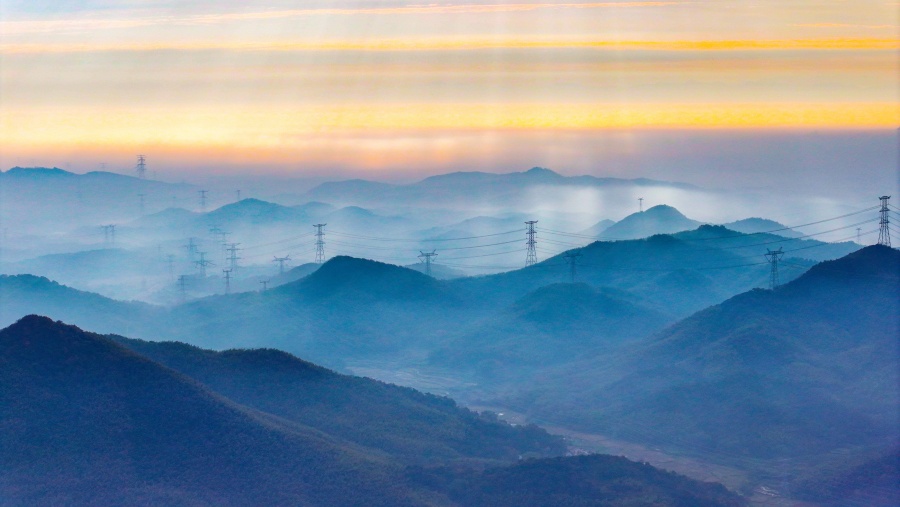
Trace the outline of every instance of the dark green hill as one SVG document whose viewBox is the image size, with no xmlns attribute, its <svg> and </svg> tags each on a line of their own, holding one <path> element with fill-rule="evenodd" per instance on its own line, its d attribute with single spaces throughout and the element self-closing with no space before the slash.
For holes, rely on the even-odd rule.
<svg viewBox="0 0 900 507">
<path fill-rule="evenodd" d="M 134 353 L 104 337 L 40 317 L 29 316 L 0 332 L 0 493 L 5 505 L 384 505 L 419 505 L 398 481 L 397 468 L 305 427 L 244 408 L 212 393 L 193 380 Z"/>
<path fill-rule="evenodd" d="M 130 333 L 134 335 L 143 336 L 151 322 L 163 313 L 162 309 L 145 303 L 117 301 L 94 293 L 81 291 L 59 284 L 46 278 L 30 275 L 0 275 L 0 326 L 7 326 L 26 315 L 37 314 L 51 315 L 55 318 L 104 332 Z"/>
<path fill-rule="evenodd" d="M 515 428 L 459 410 L 452 402 L 363 379 L 350 379 L 274 350 L 211 352 L 176 343 L 159 344 L 116 338 L 134 350 L 101 336 L 42 317 L 28 316 L 0 332 L 0 496 L 4 505 L 105 505 L 442 506 L 446 507 L 608 505 L 708 506 L 742 505 L 739 498 L 718 486 L 703 484 L 620 458 L 599 456 L 532 461 L 484 469 L 485 459 L 509 460 L 517 452 L 550 447 L 558 450 L 559 443 L 537 428 Z M 275 413 L 263 412 L 221 396 L 224 392 Z M 179 372 L 143 356 L 143 352 L 165 361 Z M 210 384 L 206 386 L 181 372 L 191 372 Z M 404 468 L 396 459 L 422 464 Z"/>
<path fill-rule="evenodd" d="M 822 466 L 816 467 L 807 474 L 809 478 L 799 481 L 797 497 L 828 507 L 892 507 L 900 505 L 900 449 L 896 449 L 889 453 L 859 462 L 852 460 L 840 459 Z"/>
<path fill-rule="evenodd" d="M 511 467 L 493 468 L 480 473 L 466 472 L 462 478 L 456 478 L 445 469 L 419 470 L 414 473 L 415 480 L 447 492 L 452 499 L 468 507 L 585 507 L 640 506 L 703 507 L 722 506 L 739 507 L 746 504 L 744 500 L 718 484 L 697 482 L 673 473 L 661 471 L 645 464 L 636 463 L 621 457 L 590 455 L 574 457 L 528 460 Z"/>
<path fill-rule="evenodd" d="M 671 322 L 672 318 L 646 306 L 637 298 L 627 292 L 613 289 L 598 289 L 583 283 L 557 283 L 540 288 L 526 295 L 498 314 L 485 319 L 458 339 L 451 341 L 432 354 L 432 362 L 466 371 L 473 370 L 492 381 L 528 378 L 534 375 L 535 367 L 546 368 L 553 364 L 573 361 L 587 354 L 593 355 L 614 350 L 627 341 L 644 337 Z"/>
<path fill-rule="evenodd" d="M 699 226 L 700 222 L 687 218 L 675 208 L 667 205 L 656 205 L 642 212 L 632 214 L 604 229 L 600 235 L 601 237 L 616 240 L 643 238 L 658 234 L 670 234 L 682 231 L 694 229 Z"/>
<path fill-rule="evenodd" d="M 568 366 L 555 380 L 547 381 L 536 403 L 528 402 L 537 413 L 625 439 L 659 445 L 750 468 L 764 475 L 771 460 L 790 459 L 793 473 L 838 451 L 856 453 L 889 447 L 900 438 L 897 408 L 900 404 L 900 251 L 874 245 L 834 261 L 821 263 L 796 280 L 774 291 L 754 290 L 699 312 L 614 358 Z"/>
<path fill-rule="evenodd" d="M 681 317 L 723 300 L 732 295 L 763 285 L 767 282 L 768 268 L 763 257 L 748 259 L 738 253 L 668 235 L 657 235 L 641 240 L 617 241 L 598 241 L 570 251 L 579 253 L 576 281 L 628 291 L 641 295 L 646 303 L 655 306 L 658 310 Z M 506 305 L 542 286 L 570 280 L 570 268 L 562 253 L 527 268 L 489 276 L 448 281 L 449 285 L 467 294 L 470 299 L 486 304 L 499 302 Z M 685 285 L 671 282 L 670 277 L 680 271 L 683 277 L 693 277 L 698 282 Z M 786 268 L 784 278 L 790 279 L 803 269 Z"/>
<path fill-rule="evenodd" d="M 327 434 L 387 453 L 406 462 L 431 462 L 462 458 L 489 459 L 511 461 L 522 455 L 557 455 L 566 452 L 562 441 L 535 427 L 515 427 L 486 419 L 458 406 L 451 400 L 364 378 L 345 376 L 301 360 L 287 353 L 269 349 L 214 352 L 179 343 L 139 341 L 117 337 L 117 341 L 138 353 L 195 379 L 221 395 L 237 402 L 317 429 Z"/>
<path fill-rule="evenodd" d="M 328 261 L 318 270 L 297 282 L 281 286 L 277 292 L 296 294 L 309 300 L 320 300 L 338 298 L 379 301 L 390 300 L 407 300 L 412 301 L 433 300 L 448 292 L 431 277 L 414 270 L 380 262 L 344 256 L 337 256 Z"/>
<path fill-rule="evenodd" d="M 217 349 L 244 347 L 276 347 L 332 367 L 340 367 L 344 359 L 400 353 L 411 348 L 430 346 L 431 341 L 440 339 L 468 311 L 464 303 L 443 283 L 417 271 L 374 261 L 341 256 L 330 259 L 309 276 L 266 291 L 210 297 L 175 307 L 169 313 L 171 321 L 184 324 L 169 327 L 161 337 Z"/>
<path fill-rule="evenodd" d="M 764 233 L 760 232 L 745 234 L 722 226 L 704 225 L 694 230 L 681 232 L 674 235 L 678 239 L 690 242 L 699 247 L 722 250 L 751 259 L 761 259 L 768 249 L 776 250 L 782 247 L 786 254 L 785 261 L 791 261 L 787 268 L 793 268 L 798 259 L 810 259 L 814 261 L 831 260 L 842 257 L 861 248 L 858 244 L 848 241 L 833 243 L 822 242 L 812 237 L 799 236 L 790 238 L 783 237 L 780 233 Z M 801 262 L 803 268 L 808 267 L 808 263 Z"/>
</svg>

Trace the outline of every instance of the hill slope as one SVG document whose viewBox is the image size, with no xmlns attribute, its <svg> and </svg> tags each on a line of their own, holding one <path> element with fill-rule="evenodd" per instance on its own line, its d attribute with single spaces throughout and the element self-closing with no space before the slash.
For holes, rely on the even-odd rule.
<svg viewBox="0 0 900 507">
<path fill-rule="evenodd" d="M 619 240 L 626 239 L 635 239 L 647 237 L 657 234 L 669 234 L 697 228 L 701 223 L 686 217 L 673 207 L 665 205 L 656 205 L 642 212 L 632 214 L 613 224 L 603 230 L 599 237 Z"/>
<path fill-rule="evenodd" d="M 149 342 L 116 337 L 118 342 L 138 353 L 195 379 L 216 392 L 234 401 L 317 429 L 327 434 L 388 453 L 407 462 L 417 462 L 466 458 L 505 460 L 511 461 L 522 455 L 557 455 L 566 452 L 562 441 L 534 427 L 514 427 L 486 419 L 459 407 L 451 400 L 368 379 L 341 375 L 276 350 L 232 350 L 216 352 L 174 342 Z"/>
<path fill-rule="evenodd" d="M 746 459 L 772 460 L 790 457 L 794 474 L 804 464 L 809 467 L 833 452 L 887 449 L 898 440 L 900 393 L 900 251 L 874 245 L 835 261 L 819 263 L 800 278 L 774 291 L 753 290 L 693 315 L 622 354 L 591 365 L 570 366 L 548 385 L 532 409 L 546 416 L 557 416 L 569 422 L 630 440 L 669 446 L 720 461 L 747 465 Z M 583 399 L 592 399 L 591 409 L 580 409 Z"/>
<path fill-rule="evenodd" d="M 125 349 L 106 338 L 33 315 L 0 332 L 0 462 L 0 496 L 15 504 L 145 505 L 150 504 L 285 505 L 417 505 L 402 486 L 393 485 L 392 467 L 312 430 L 251 411 L 213 394 L 192 380 Z"/>
</svg>

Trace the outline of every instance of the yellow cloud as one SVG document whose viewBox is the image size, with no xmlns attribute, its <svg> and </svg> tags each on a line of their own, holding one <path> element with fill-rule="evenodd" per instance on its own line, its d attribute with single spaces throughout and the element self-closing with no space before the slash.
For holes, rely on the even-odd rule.
<svg viewBox="0 0 900 507">
<path fill-rule="evenodd" d="M 131 146 L 146 144 L 189 147 L 220 146 L 243 147 L 250 149 L 287 148 L 310 135 L 320 136 L 352 131 L 387 132 L 455 130 L 577 130 L 634 128 L 677 128 L 695 129 L 718 128 L 893 128 L 900 125 L 900 110 L 895 103 L 868 103 L 864 104 L 647 104 L 633 105 L 611 104 L 515 104 L 503 105 L 481 104 L 413 104 L 398 106 L 314 106 L 282 109 L 250 108 L 190 108 L 166 111 L 152 110 L 39 110 L 7 111 L 0 118 L 0 147 Z"/>
<path fill-rule="evenodd" d="M 12 54 L 25 53 L 68 53 L 130 51 L 135 52 L 158 51 L 208 51 L 213 50 L 236 51 L 426 51 L 455 51 L 497 49 L 543 49 L 560 48 L 610 50 L 699 51 L 741 51 L 830 50 L 900 50 L 900 38 L 842 38 L 763 40 L 622 40 L 506 39 L 502 38 L 426 39 L 338 40 L 324 41 L 236 43 L 222 42 L 112 44 L 0 44 L 0 53 Z"/>
<path fill-rule="evenodd" d="M 148 26 L 173 25 L 207 25 L 234 22 L 269 20 L 311 16 L 401 15 L 410 14 L 472 14 L 534 11 L 544 9 L 600 9 L 664 7 L 694 4 L 690 1 L 624 1 L 620 2 L 552 3 L 469 4 L 455 5 L 428 4 L 397 7 L 341 8 L 296 9 L 254 12 L 240 12 L 221 14 L 195 15 L 175 17 L 167 16 L 112 19 L 97 18 L 15 21 L 0 21 L 0 32 L 8 36 L 38 33 L 75 32 Z"/>
</svg>

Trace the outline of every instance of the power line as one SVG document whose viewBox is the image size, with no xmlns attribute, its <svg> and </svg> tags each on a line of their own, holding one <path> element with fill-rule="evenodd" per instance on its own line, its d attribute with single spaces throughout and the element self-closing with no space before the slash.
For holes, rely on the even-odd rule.
<svg viewBox="0 0 900 507">
<path fill-rule="evenodd" d="M 335 231 L 331 231 L 330 234 L 347 237 L 349 238 L 370 240 L 374 241 L 397 242 L 428 243 L 434 242 L 455 241 L 475 239 L 512 234 L 513 233 L 520 233 L 521 229 L 506 231 L 497 233 L 482 235 L 451 238 L 428 238 L 422 239 L 400 238 L 388 238 L 358 235 Z"/>
<path fill-rule="evenodd" d="M 878 206 L 873 206 L 868 208 L 849 213 L 834 217 L 798 225 L 786 226 L 781 228 L 751 233 L 740 233 L 730 236 L 719 236 L 704 238 L 698 238 L 692 241 L 703 241 L 718 240 L 766 234 L 770 234 L 778 232 L 806 227 L 840 219 L 868 212 L 878 208 Z"/>
</svg>

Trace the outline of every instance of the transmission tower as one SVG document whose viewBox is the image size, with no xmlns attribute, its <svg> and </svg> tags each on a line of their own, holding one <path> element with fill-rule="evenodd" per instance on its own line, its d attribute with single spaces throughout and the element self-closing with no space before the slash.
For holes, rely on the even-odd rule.
<svg viewBox="0 0 900 507">
<path fill-rule="evenodd" d="M 186 299 L 186 276 L 184 275 L 180 275 L 178 279 L 179 288 L 182 302 Z"/>
<path fill-rule="evenodd" d="M 765 256 L 771 266 L 770 275 L 770 290 L 773 290 L 778 287 L 779 283 L 778 266 L 779 261 L 784 254 L 781 247 L 777 250 L 766 249 L 769 251 Z"/>
<path fill-rule="evenodd" d="M 237 270 L 237 261 L 241 258 L 237 256 L 237 252 L 242 249 L 237 248 L 240 243 L 229 243 L 226 249 L 228 253 L 227 261 L 229 265 L 230 270 L 235 271 Z"/>
<path fill-rule="evenodd" d="M 642 197 L 637 199 L 640 201 L 639 202 L 639 211 L 642 212 L 643 212 L 643 202 L 644 198 Z"/>
<path fill-rule="evenodd" d="M 206 211 L 207 196 L 208 190 L 198 190 L 200 206 L 201 211 L 204 212 Z"/>
<path fill-rule="evenodd" d="M 189 260 L 190 262 L 194 262 L 195 257 L 197 252 L 197 245 L 194 237 L 190 237 L 188 244 L 183 246 L 187 249 Z"/>
<path fill-rule="evenodd" d="M 889 222 L 889 200 L 891 196 L 883 196 L 879 198 L 881 202 L 880 217 L 880 226 L 878 244 L 890 247 L 891 245 Z"/>
<path fill-rule="evenodd" d="M 167 257 L 168 271 L 170 279 L 174 279 L 174 262 L 175 256 L 172 254 L 168 254 Z"/>
<path fill-rule="evenodd" d="M 241 191 L 242 190 L 238 189 L 234 192 L 236 192 L 236 201 L 239 202 L 241 201 Z"/>
<path fill-rule="evenodd" d="M 270 280 L 263 280 L 259 282 L 263 287 L 262 291 L 265 292 L 267 289 L 267 284 L 268 284 Z"/>
<path fill-rule="evenodd" d="M 115 244 L 115 232 L 116 224 L 110 224 L 108 225 L 104 225 L 100 227 L 104 230 L 104 243 L 108 245 L 110 244 L 113 245 Z"/>
<path fill-rule="evenodd" d="M 214 265 L 213 263 L 205 258 L 206 252 L 198 252 L 200 259 L 194 263 L 199 267 L 200 273 L 200 277 L 205 280 L 206 277 L 206 267 Z"/>
<path fill-rule="evenodd" d="M 419 259 L 424 259 L 426 269 L 426 273 L 428 276 L 432 276 L 432 271 L 431 267 L 432 263 L 432 258 L 439 255 L 435 253 L 435 249 L 434 251 L 428 253 L 420 251 Z"/>
<path fill-rule="evenodd" d="M 315 261 L 318 265 L 324 262 L 325 257 L 324 244 L 325 246 L 323 227 L 328 224 L 316 224 L 312 226 L 317 228 L 315 246 L 316 244 L 316 254 Z"/>
<path fill-rule="evenodd" d="M 146 161 L 144 155 L 138 155 L 137 158 L 136 170 L 138 178 L 143 179 L 145 178 L 146 166 Z"/>
<path fill-rule="evenodd" d="M 142 217 L 145 213 L 145 198 L 146 194 L 142 193 L 139 193 L 138 195 L 140 202 L 140 214 Z"/>
<path fill-rule="evenodd" d="M 856 228 L 857 234 L 857 243 L 861 245 L 861 228 L 859 227 Z"/>
<path fill-rule="evenodd" d="M 569 264 L 570 268 L 570 275 L 571 283 L 575 282 L 577 271 L 577 266 L 578 260 L 582 257 L 582 253 L 580 251 L 576 252 L 568 252 L 564 255 L 565 261 Z"/>
<path fill-rule="evenodd" d="M 274 257 L 273 263 L 274 262 L 278 262 L 279 264 L 279 275 L 285 274 L 284 273 L 284 267 L 285 263 L 291 260 L 290 256 L 286 256 L 284 257 Z"/>
<path fill-rule="evenodd" d="M 536 234 L 535 225 L 539 221 L 526 221 L 526 239 L 527 237 L 526 246 L 526 267 L 536 264 L 537 260 L 535 234 Z"/>
<path fill-rule="evenodd" d="M 225 293 L 228 294 L 230 293 L 230 283 L 232 270 L 230 269 L 222 269 L 225 279 Z"/>
</svg>

